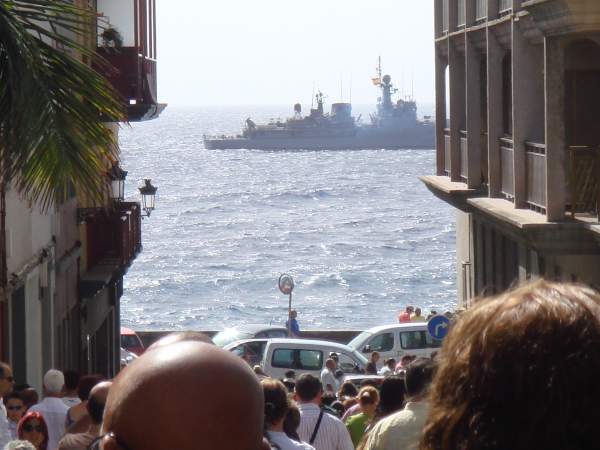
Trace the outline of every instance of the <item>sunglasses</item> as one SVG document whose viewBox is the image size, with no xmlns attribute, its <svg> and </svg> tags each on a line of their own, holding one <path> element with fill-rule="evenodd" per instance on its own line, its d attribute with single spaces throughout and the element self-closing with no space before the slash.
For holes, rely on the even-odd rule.
<svg viewBox="0 0 600 450">
<path fill-rule="evenodd" d="M 44 428 L 42 425 L 38 425 L 34 426 L 30 424 L 26 424 L 24 425 L 23 426 L 23 431 L 26 432 L 31 432 L 35 431 L 40 433 L 44 433 Z"/>
<path fill-rule="evenodd" d="M 14 411 L 15 411 L 23 409 L 23 406 L 6 406 L 7 410 Z"/>
</svg>

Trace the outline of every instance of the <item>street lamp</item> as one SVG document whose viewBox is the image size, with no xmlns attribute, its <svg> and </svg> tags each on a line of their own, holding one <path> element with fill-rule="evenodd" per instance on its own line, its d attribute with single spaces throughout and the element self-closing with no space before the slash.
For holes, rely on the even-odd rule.
<svg viewBox="0 0 600 450">
<path fill-rule="evenodd" d="M 141 187 L 139 187 L 140 194 L 142 195 L 142 209 L 146 212 L 146 217 L 150 217 L 151 212 L 155 209 L 155 198 L 157 190 L 157 187 L 153 186 L 150 179 L 144 179 L 144 185 Z"/>
<path fill-rule="evenodd" d="M 290 274 L 283 274 L 279 277 L 278 284 L 279 288 L 281 292 L 285 295 L 289 295 L 288 316 L 288 322 L 287 326 L 288 330 L 288 336 L 292 337 L 292 321 L 291 314 L 292 308 L 291 310 L 292 302 L 292 292 L 294 288 L 294 281 Z"/>
<path fill-rule="evenodd" d="M 111 181 L 111 198 L 115 201 L 119 201 L 119 202 L 124 200 L 125 182 L 128 172 L 123 170 L 118 163 L 114 163 L 108 174 Z"/>
</svg>

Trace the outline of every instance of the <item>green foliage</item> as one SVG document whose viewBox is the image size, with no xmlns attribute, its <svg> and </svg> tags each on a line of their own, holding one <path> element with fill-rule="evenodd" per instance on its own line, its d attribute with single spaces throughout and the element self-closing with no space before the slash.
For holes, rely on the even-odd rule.
<svg viewBox="0 0 600 450">
<path fill-rule="evenodd" d="M 100 121 L 117 122 L 124 120 L 123 108 L 118 95 L 104 78 L 90 67 L 71 55 L 73 53 L 97 60 L 95 53 L 78 42 L 90 31 L 90 24 L 95 24 L 95 12 L 78 8 L 65 0 L 0 0 L 0 179 L 6 184 L 11 183 L 30 200 L 41 204 L 45 210 L 67 198 L 70 186 L 91 200 L 102 201 L 107 190 L 106 160 L 115 160 L 116 143 L 106 124 Z"/>
</svg>

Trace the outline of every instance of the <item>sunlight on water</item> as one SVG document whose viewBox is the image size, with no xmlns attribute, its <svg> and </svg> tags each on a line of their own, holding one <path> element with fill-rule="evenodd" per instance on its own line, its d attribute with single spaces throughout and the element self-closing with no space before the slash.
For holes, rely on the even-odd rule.
<svg viewBox="0 0 600 450">
<path fill-rule="evenodd" d="M 293 299 L 303 328 L 362 328 L 395 321 L 398 311 L 407 304 L 421 305 L 425 311 L 454 309 L 456 291 L 454 215 L 450 207 L 433 196 L 417 178 L 434 172 L 434 151 L 321 151 L 269 152 L 249 150 L 207 151 L 202 146 L 202 134 L 238 132 L 244 119 L 252 113 L 257 120 L 286 115 L 285 108 L 169 109 L 157 120 L 126 127 L 120 132 L 123 167 L 129 171 L 127 192 L 132 199 L 136 197 L 136 182 L 147 176 L 159 187 L 156 212 L 143 222 L 143 251 L 125 276 L 125 291 L 122 301 L 122 324 L 140 329 L 218 329 L 240 323 L 282 323 L 288 304 L 275 285 L 280 272 L 290 272 L 297 281 Z"/>
</svg>

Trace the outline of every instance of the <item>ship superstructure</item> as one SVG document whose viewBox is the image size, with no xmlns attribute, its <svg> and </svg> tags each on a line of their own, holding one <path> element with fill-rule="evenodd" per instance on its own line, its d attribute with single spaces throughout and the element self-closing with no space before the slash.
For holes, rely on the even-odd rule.
<svg viewBox="0 0 600 450">
<path fill-rule="evenodd" d="M 412 99 L 401 99 L 394 103 L 393 96 L 396 92 L 389 75 L 382 75 L 380 62 L 378 68 L 378 77 L 372 80 L 381 90 L 375 113 L 371 115 L 371 124 L 361 125 L 352 115 L 352 104 L 344 102 L 332 103 L 330 113 L 324 113 L 324 95 L 319 91 L 315 96 L 316 108 L 311 108 L 309 115 L 303 117 L 300 103 L 294 104 L 294 115 L 286 120 L 271 121 L 267 124 L 258 125 L 251 118 L 246 119 L 245 126 L 241 135 L 233 136 L 205 137 L 204 141 L 206 149 L 254 149 L 277 150 L 304 149 L 310 150 L 377 149 L 435 149 L 434 124 L 427 118 L 422 121 L 418 120 L 416 102 Z"/>
</svg>

